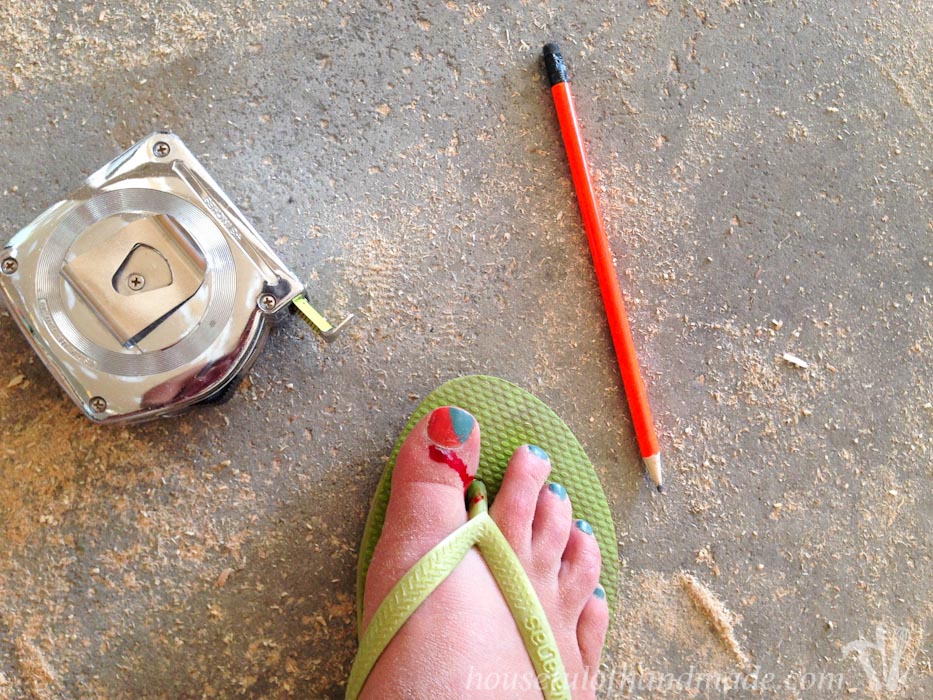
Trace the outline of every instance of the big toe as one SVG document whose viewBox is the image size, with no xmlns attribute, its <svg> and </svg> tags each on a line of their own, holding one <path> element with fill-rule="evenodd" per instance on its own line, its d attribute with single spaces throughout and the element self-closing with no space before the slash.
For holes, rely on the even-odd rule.
<svg viewBox="0 0 933 700">
<path fill-rule="evenodd" d="M 441 540 L 467 520 L 463 494 L 477 472 L 480 447 L 480 431 L 472 415 L 457 407 L 445 406 L 436 409 L 417 424 L 406 438 L 397 456 L 392 476 L 391 492 L 382 533 L 374 553 L 364 596 L 364 622 L 369 619 L 392 586 L 425 554 Z"/>
</svg>

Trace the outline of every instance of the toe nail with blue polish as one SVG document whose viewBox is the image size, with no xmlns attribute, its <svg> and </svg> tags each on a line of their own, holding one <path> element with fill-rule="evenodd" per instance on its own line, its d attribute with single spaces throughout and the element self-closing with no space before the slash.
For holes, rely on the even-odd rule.
<svg viewBox="0 0 933 700">
<path fill-rule="evenodd" d="M 541 448 L 537 445 L 529 444 L 528 449 L 531 453 L 540 459 L 545 461 L 549 461 L 549 456 L 546 451 Z"/>
<path fill-rule="evenodd" d="M 602 586 L 597 585 L 594 591 L 594 596 L 600 599 L 605 600 L 606 596 L 606 592 Z"/>
<path fill-rule="evenodd" d="M 428 437 L 438 445 L 448 448 L 455 448 L 464 444 L 472 433 L 475 423 L 473 416 L 464 410 L 451 406 L 443 406 L 435 410 L 430 416 L 427 429 Z"/>
<path fill-rule="evenodd" d="M 551 492 L 559 497 L 561 501 L 565 501 L 568 496 L 567 492 L 564 486 L 558 483 L 552 483 L 549 483 L 548 487 Z"/>
<path fill-rule="evenodd" d="M 591 524 L 585 520 L 581 519 L 575 520 L 575 525 L 578 529 L 586 534 L 591 535 L 593 534 L 593 528 Z"/>
</svg>

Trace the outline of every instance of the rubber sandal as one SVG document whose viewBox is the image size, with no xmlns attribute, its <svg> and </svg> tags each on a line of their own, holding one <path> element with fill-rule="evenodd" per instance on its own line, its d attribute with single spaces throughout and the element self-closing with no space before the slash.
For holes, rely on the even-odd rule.
<svg viewBox="0 0 933 700">
<path fill-rule="evenodd" d="M 357 619 L 360 642 L 347 685 L 346 699 L 355 700 L 382 652 L 412 613 L 456 567 L 471 548 L 478 548 L 497 582 L 516 621 L 547 700 L 569 700 L 571 696 L 567 679 L 551 629 L 532 585 L 513 550 L 487 511 L 487 503 L 497 493 L 509 458 L 523 444 L 537 444 L 549 454 L 552 467 L 550 481 L 564 485 L 572 502 L 573 517 L 585 519 L 592 525 L 602 556 L 601 583 L 612 615 L 618 596 L 618 551 L 615 531 L 608 503 L 592 465 L 567 425 L 540 400 L 512 383 L 490 376 L 468 376 L 449 381 L 430 394 L 416 409 L 397 442 L 376 491 L 364 531 L 358 564 L 357 589 Z M 447 404 L 468 410 L 479 423 L 482 437 L 478 472 L 467 493 L 469 521 L 437 544 L 399 580 L 380 605 L 364 633 L 362 626 L 363 595 L 368 568 L 383 528 L 395 460 L 408 433 L 428 413 Z"/>
</svg>

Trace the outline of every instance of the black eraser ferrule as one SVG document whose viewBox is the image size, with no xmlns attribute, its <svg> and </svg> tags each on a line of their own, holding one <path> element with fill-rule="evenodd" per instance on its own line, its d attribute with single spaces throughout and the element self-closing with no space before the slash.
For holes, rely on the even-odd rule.
<svg viewBox="0 0 933 700">
<path fill-rule="evenodd" d="M 569 82 L 568 71 L 558 44 L 554 43 L 548 43 L 543 48 L 543 55 L 546 72 L 551 86 L 564 82 Z"/>
</svg>

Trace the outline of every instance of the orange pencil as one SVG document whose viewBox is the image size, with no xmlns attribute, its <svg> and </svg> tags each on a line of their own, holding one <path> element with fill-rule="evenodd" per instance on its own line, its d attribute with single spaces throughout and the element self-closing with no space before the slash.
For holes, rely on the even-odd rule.
<svg viewBox="0 0 933 700">
<path fill-rule="evenodd" d="M 660 453 L 652 417 L 631 334 L 606 234 L 602 222 L 583 146 L 583 142 L 573 103 L 566 67 L 558 45 L 551 42 L 543 47 L 544 62 L 577 195 L 607 317 L 639 448 L 648 473 L 657 486 L 658 491 L 662 491 L 662 474 Z"/>
</svg>

